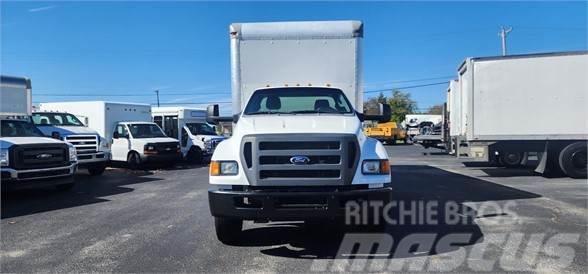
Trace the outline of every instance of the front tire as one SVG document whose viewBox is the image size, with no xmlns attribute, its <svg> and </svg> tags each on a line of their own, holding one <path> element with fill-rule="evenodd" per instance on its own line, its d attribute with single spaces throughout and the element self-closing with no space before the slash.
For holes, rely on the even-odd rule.
<svg viewBox="0 0 588 274">
<path fill-rule="evenodd" d="M 201 164 L 203 161 L 203 155 L 202 150 L 198 147 L 194 147 L 192 148 L 191 148 L 187 155 L 188 161 L 189 161 L 196 164 Z"/>
<path fill-rule="evenodd" d="M 569 177 L 578 179 L 581 178 L 587 178 L 587 142 L 577 142 L 571 144 L 567 146 L 560 152 L 559 157 L 559 165 L 562 171 Z"/>
<path fill-rule="evenodd" d="M 140 155 L 136 152 L 132 151 L 134 152 L 130 152 L 127 157 L 127 165 L 129 169 L 134 170 L 138 169 L 140 167 L 141 163 Z"/>
<path fill-rule="evenodd" d="M 238 219 L 225 218 L 221 217 L 215 217 L 215 229 L 218 240 L 225 244 L 233 244 L 237 242 L 240 236 L 242 229 L 243 221 Z"/>
</svg>

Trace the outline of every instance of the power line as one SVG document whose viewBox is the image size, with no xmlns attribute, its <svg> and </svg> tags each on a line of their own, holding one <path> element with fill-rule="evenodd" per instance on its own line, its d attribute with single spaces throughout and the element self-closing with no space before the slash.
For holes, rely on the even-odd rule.
<svg viewBox="0 0 588 274">
<path fill-rule="evenodd" d="M 440 85 L 444 84 L 445 85 L 449 84 L 448 80 L 443 82 L 439 82 L 426 84 L 407 86 L 402 87 L 398 87 L 383 89 L 376 90 L 364 91 L 364 94 L 380 92 L 392 91 L 396 90 L 407 89 L 423 87 L 431 86 Z"/>
</svg>

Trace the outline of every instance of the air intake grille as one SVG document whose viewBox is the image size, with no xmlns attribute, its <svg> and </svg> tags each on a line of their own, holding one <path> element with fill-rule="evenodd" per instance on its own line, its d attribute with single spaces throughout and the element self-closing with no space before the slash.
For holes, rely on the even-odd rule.
<svg viewBox="0 0 588 274">
<path fill-rule="evenodd" d="M 272 134 L 270 135 L 253 135 L 245 136 L 242 143 L 242 162 L 246 165 L 245 172 L 252 186 L 276 186 L 345 185 L 351 183 L 358 161 L 357 144 L 356 135 L 338 134 Z"/>
</svg>

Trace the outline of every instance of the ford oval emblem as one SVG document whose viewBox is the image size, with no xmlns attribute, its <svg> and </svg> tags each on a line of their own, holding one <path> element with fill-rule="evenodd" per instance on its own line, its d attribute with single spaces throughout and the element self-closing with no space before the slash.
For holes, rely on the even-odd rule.
<svg viewBox="0 0 588 274">
<path fill-rule="evenodd" d="M 37 160 L 38 159 L 43 159 L 41 160 L 52 158 L 53 156 L 52 154 L 42 153 L 44 154 L 40 154 L 36 155 Z"/>
<path fill-rule="evenodd" d="M 293 164 L 298 165 L 309 164 L 310 162 L 310 158 L 306 156 L 294 156 L 290 158 L 290 162 Z"/>
</svg>

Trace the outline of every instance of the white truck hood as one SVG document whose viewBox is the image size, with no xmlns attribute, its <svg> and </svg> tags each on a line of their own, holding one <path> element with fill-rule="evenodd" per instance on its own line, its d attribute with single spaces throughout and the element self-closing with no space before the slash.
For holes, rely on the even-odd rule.
<svg viewBox="0 0 588 274">
<path fill-rule="evenodd" d="M 143 143 L 157 143 L 174 142 L 178 142 L 178 140 L 173 138 L 167 137 L 161 137 L 157 138 L 137 138 L 132 140 L 135 141 Z"/>
<path fill-rule="evenodd" d="M 49 136 L 54 132 L 58 132 L 61 136 L 78 135 L 98 135 L 98 133 L 94 130 L 90 128 L 81 126 L 69 126 L 41 125 L 42 126 L 37 126 L 38 129 L 43 132 L 44 135 Z"/>
<path fill-rule="evenodd" d="M 314 115 L 308 115 L 275 115 L 243 116 L 239 120 L 237 130 L 242 134 L 261 134 L 284 133 L 328 133 L 357 134 L 361 129 L 361 123 L 355 115 L 330 115 L 326 114 Z"/>
<path fill-rule="evenodd" d="M 50 138 L 44 137 L 2 137 L 0 140 L 0 147 L 3 148 L 8 148 L 12 146 L 13 145 L 36 144 L 48 144 L 63 143 L 62 141 Z"/>
</svg>

